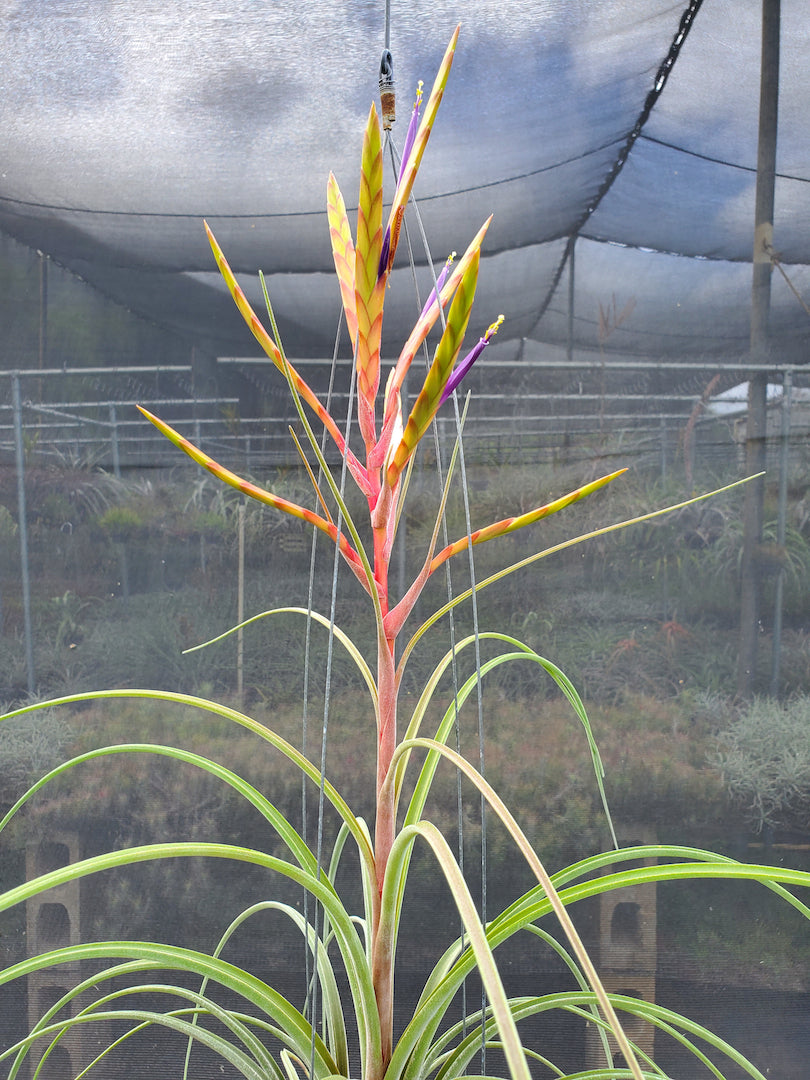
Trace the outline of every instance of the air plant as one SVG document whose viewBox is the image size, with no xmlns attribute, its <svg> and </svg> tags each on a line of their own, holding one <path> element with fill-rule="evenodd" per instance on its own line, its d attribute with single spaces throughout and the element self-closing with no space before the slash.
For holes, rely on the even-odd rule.
<svg viewBox="0 0 810 1080">
<path fill-rule="evenodd" d="M 475 546 L 532 525 L 606 486 L 624 470 L 613 472 L 531 510 L 478 528 L 437 550 L 442 516 L 453 473 L 451 461 L 429 544 L 413 581 L 401 596 L 392 591 L 391 556 L 415 454 L 431 423 L 500 326 L 499 315 L 462 359 L 489 221 L 484 222 L 458 260 L 448 260 L 380 392 L 382 377 L 380 347 L 384 307 L 405 213 L 449 75 L 459 31 L 455 30 L 424 108 L 418 92 L 390 206 L 384 214 L 382 136 L 374 105 L 364 131 L 355 237 L 336 178 L 327 179 L 327 210 L 334 262 L 353 354 L 361 453 L 285 355 L 268 297 L 269 332 L 251 307 L 210 229 L 206 228 L 216 262 L 249 329 L 287 381 L 322 480 L 307 463 L 318 510 L 286 500 L 223 467 L 159 418 L 140 410 L 177 446 L 217 478 L 273 509 L 303 520 L 330 540 L 369 599 L 376 621 L 376 666 L 370 664 L 332 618 L 306 608 L 292 609 L 326 627 L 353 657 L 368 691 L 377 748 L 375 820 L 371 831 L 313 764 L 275 732 L 223 704 L 175 693 L 134 690 L 75 695 L 48 705 L 120 696 L 149 697 L 213 712 L 254 733 L 320 788 L 343 822 L 333 858 L 327 866 L 262 793 L 219 764 L 183 750 L 134 743 L 91 751 L 62 764 L 34 785 L 10 811 L 0 828 L 39 790 L 66 771 L 103 756 L 147 750 L 193 764 L 231 786 L 262 814 L 288 848 L 286 858 L 235 845 L 178 842 L 104 853 L 20 885 L 0 898 L 0 910 L 68 880 L 145 860 L 199 855 L 258 865 L 301 884 L 323 911 L 320 926 L 285 904 L 269 901 L 235 919 L 212 957 L 181 947 L 122 941 L 73 945 L 18 964 L 0 975 L 0 983 L 67 962 L 100 958 L 108 963 L 53 1005 L 26 1038 L 1 1056 L 12 1059 L 10 1078 L 16 1077 L 33 1045 L 47 1056 L 73 1026 L 114 1017 L 131 1021 L 130 1034 L 150 1024 L 164 1025 L 220 1054 L 241 1075 L 259 1080 L 349 1076 L 351 1031 L 356 1033 L 362 1080 L 412 1080 L 463 1076 L 479 1045 L 498 1045 L 514 1080 L 530 1080 L 529 1057 L 549 1061 L 524 1047 L 516 1026 L 522 1018 L 559 1007 L 590 1018 L 603 1034 L 608 1066 L 580 1076 L 661 1075 L 627 1039 L 616 1011 L 643 1018 L 692 1048 L 702 1061 L 696 1038 L 760 1075 L 713 1034 L 647 1001 L 607 994 L 566 908 L 573 900 L 642 881 L 701 875 L 755 877 L 780 890 L 777 880 L 810 884 L 810 877 L 782 869 L 746 867 L 702 852 L 660 847 L 597 856 L 551 878 L 512 814 L 476 769 L 447 744 L 458 708 L 489 670 L 508 662 L 539 663 L 557 683 L 584 727 L 601 791 L 603 771 L 582 700 L 557 666 L 507 634 L 481 633 L 503 650 L 467 678 L 432 739 L 420 732 L 441 676 L 474 640 L 460 641 L 438 664 L 400 734 L 397 714 L 403 673 L 415 646 L 442 615 L 469 598 L 469 591 L 448 602 L 403 640 L 409 618 L 427 582 L 447 561 Z M 505 826 L 538 884 L 484 926 L 448 842 L 422 812 L 441 758 L 470 779 Z M 393 1018 L 397 942 L 411 851 L 418 840 L 427 845 L 451 888 L 464 930 L 427 977 L 410 1021 L 395 1038 Z M 267 984 L 220 959 L 221 949 L 254 911 L 269 906 L 284 912 L 301 933 L 322 1005 L 320 1025 L 315 1010 L 300 1009 Z M 509 999 L 492 949 L 522 930 L 558 949 L 573 973 L 579 988 L 566 994 Z M 122 991 L 101 989 L 118 975 L 142 975 L 152 968 L 198 975 L 199 991 L 160 984 L 178 1003 L 165 1013 L 133 1006 L 131 985 L 124 1006 L 117 1007 Z M 368 523 L 355 523 L 340 485 L 327 466 L 309 416 L 323 427 L 368 506 Z M 349 840 L 357 851 L 365 902 L 358 918 L 343 905 L 335 880 L 341 852 Z M 477 968 L 488 1003 L 459 1025 L 447 1024 L 447 1011 L 467 976 Z M 406 418 L 401 393 L 406 373 L 437 322 L 442 329 L 421 387 Z M 581 535 L 522 560 L 476 585 L 483 589 L 552 552 L 589 538 Z M 416 749 L 426 753 L 408 806 L 401 812 L 406 771 Z M 599 875 L 608 863 L 653 856 L 671 862 Z M 535 924 L 554 912 L 568 942 L 563 947 Z M 239 1009 L 219 1005 L 209 988 L 212 984 L 225 987 L 246 1003 Z M 345 1001 L 339 992 L 334 952 L 338 952 L 349 987 Z M 629 1071 L 613 1070 L 609 1039 L 619 1047 Z M 621 522 L 587 535 L 594 536 L 634 523 Z M 784 894 L 807 917 L 806 907 Z"/>
</svg>

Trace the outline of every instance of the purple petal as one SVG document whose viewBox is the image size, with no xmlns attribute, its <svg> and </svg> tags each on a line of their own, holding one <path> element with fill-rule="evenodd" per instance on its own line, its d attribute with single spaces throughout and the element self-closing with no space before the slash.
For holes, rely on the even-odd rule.
<svg viewBox="0 0 810 1080">
<path fill-rule="evenodd" d="M 458 363 L 452 372 L 445 386 L 440 399 L 440 405 L 444 403 L 452 394 L 458 385 L 481 354 L 488 342 L 485 338 L 481 338 L 474 347 L 460 363 Z"/>
<path fill-rule="evenodd" d="M 443 287 L 450 272 L 451 265 L 456 256 L 455 250 L 448 258 L 444 266 L 437 279 L 436 287 L 431 292 L 420 314 L 420 320 L 425 317 L 430 308 Z"/>
<path fill-rule="evenodd" d="M 417 86 L 417 96 L 413 108 L 411 117 L 405 139 L 397 182 L 399 184 L 408 162 L 413 146 L 418 128 L 419 120 L 419 111 L 421 103 L 422 93 L 422 84 L 421 79 Z"/>
<path fill-rule="evenodd" d="M 377 279 L 379 280 L 387 270 L 390 250 L 391 233 L 390 226 L 385 230 L 378 267 Z"/>
<path fill-rule="evenodd" d="M 443 390 L 439 404 L 442 405 L 452 394 L 489 343 L 490 338 L 496 333 L 503 320 L 502 314 L 496 322 L 489 326 L 485 334 L 465 357 L 454 368 Z"/>
</svg>

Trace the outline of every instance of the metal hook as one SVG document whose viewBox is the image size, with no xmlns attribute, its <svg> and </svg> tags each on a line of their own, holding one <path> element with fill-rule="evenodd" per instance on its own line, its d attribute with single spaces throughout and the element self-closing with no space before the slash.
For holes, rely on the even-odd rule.
<svg viewBox="0 0 810 1080">
<path fill-rule="evenodd" d="M 379 84 L 381 104 L 382 125 L 384 130 L 390 130 L 396 118 L 395 111 L 395 90 L 393 72 L 393 60 L 390 50 L 384 49 L 380 63 Z"/>
</svg>

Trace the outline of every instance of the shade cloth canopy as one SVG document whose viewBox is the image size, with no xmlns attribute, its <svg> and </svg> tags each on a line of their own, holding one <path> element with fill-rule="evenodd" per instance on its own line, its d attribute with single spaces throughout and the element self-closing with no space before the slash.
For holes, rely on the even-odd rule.
<svg viewBox="0 0 810 1080">
<path fill-rule="evenodd" d="M 514 362 L 536 359 L 744 360 L 748 352 L 759 90 L 761 0 L 509 0 L 434 0 L 430 5 L 391 2 L 388 29 L 399 103 L 393 143 L 401 147 L 418 78 L 430 85 L 455 24 L 463 23 L 455 63 L 415 191 L 434 263 L 462 248 L 491 212 L 472 332 L 476 337 L 501 311 L 507 319 L 486 358 Z M 220 355 L 249 355 L 257 349 L 220 282 L 201 224 L 206 217 L 251 299 L 262 304 L 255 271 L 264 270 L 288 354 L 295 357 L 331 357 L 339 309 L 325 213 L 326 176 L 334 170 L 350 208 L 356 204 L 362 131 L 377 81 L 386 28 L 385 0 L 316 0 L 296 5 L 250 0 L 140 0 L 7 0 L 0 28 L 0 124 L 4 146 L 0 183 L 0 231 L 56 260 L 117 301 Z M 774 245 L 796 291 L 810 297 L 810 81 L 810 21 L 804 0 L 782 0 L 779 124 Z M 775 360 L 801 363 L 806 359 L 810 318 L 781 276 L 774 275 L 771 320 Z M 418 309 L 402 244 L 386 309 L 384 355 L 396 356 Z M 412 210 L 408 228 L 423 298 L 429 286 L 425 252 Z"/>
</svg>

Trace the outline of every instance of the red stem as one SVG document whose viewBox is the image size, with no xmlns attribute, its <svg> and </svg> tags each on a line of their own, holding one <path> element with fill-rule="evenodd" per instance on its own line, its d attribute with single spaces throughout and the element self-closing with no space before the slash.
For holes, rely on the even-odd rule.
<svg viewBox="0 0 810 1080">
<path fill-rule="evenodd" d="M 393 986 L 392 941 L 389 933 L 383 941 L 379 933 L 382 890 L 389 856 L 395 838 L 396 820 L 393 784 L 385 784 L 397 742 L 397 682 L 395 662 L 395 637 L 387 637 L 381 624 L 378 631 L 378 655 L 377 678 L 378 702 L 378 742 L 376 788 L 375 853 L 376 886 L 374 891 L 372 917 L 372 975 L 381 1027 L 381 1066 L 383 1072 L 391 1058 L 393 1040 Z M 384 551 L 386 532 L 384 528 L 374 528 L 375 576 L 381 588 L 383 615 L 387 614 L 387 591 L 388 563 Z"/>
<path fill-rule="evenodd" d="M 375 854 L 376 884 L 372 917 L 372 975 L 381 1027 L 381 1052 L 383 1069 L 387 1066 L 392 1052 L 393 1034 L 393 975 L 392 954 L 393 944 L 389 934 L 381 936 L 379 932 L 382 889 L 387 865 L 395 834 L 394 785 L 384 784 L 396 745 L 396 702 L 397 695 L 394 656 L 394 642 L 381 636 L 378 645 L 378 716 L 379 722 L 377 772 L 377 798 L 375 832 Z"/>
</svg>

